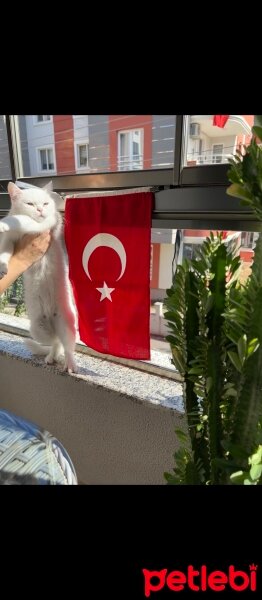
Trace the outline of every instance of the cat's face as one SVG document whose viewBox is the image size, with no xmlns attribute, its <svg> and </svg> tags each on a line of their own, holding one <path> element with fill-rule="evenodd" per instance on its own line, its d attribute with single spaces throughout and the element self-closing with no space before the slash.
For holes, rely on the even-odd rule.
<svg viewBox="0 0 262 600">
<path fill-rule="evenodd" d="M 19 189 L 16 185 L 11 182 L 8 185 L 8 191 L 11 199 L 12 207 L 12 214 L 22 214 L 30 217 L 37 222 L 41 222 L 50 215 L 54 215 L 56 211 L 55 203 L 46 190 L 39 188 L 30 188 L 23 190 Z"/>
</svg>

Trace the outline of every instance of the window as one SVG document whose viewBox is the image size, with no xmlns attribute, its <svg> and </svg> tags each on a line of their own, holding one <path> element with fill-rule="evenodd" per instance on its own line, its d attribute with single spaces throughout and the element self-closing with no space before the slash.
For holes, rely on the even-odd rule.
<svg viewBox="0 0 262 600">
<path fill-rule="evenodd" d="M 46 171 L 53 171 L 55 170 L 54 161 L 54 155 L 53 148 L 40 148 L 42 149 L 38 149 L 40 170 L 41 172 Z"/>
<path fill-rule="evenodd" d="M 89 143 L 86 142 L 82 143 L 77 143 L 76 146 L 76 168 L 79 169 L 87 169 L 88 167 L 88 144 Z"/>
<path fill-rule="evenodd" d="M 190 259 L 195 259 L 196 257 L 196 252 L 200 247 L 202 245 L 195 243 L 184 243 L 183 246 L 183 258 Z"/>
<path fill-rule="evenodd" d="M 36 121 L 37 123 L 41 123 L 51 121 L 51 115 L 36 115 Z"/>
<path fill-rule="evenodd" d="M 118 143 L 118 169 L 122 171 L 129 170 L 143 169 L 143 153 L 142 144 L 143 130 L 139 129 L 137 130 L 132 130 L 119 132 Z"/>
<path fill-rule="evenodd" d="M 242 232 L 241 244 L 243 248 L 249 248 L 254 249 L 255 245 L 256 242 L 258 237 L 258 233 L 250 232 Z"/>
<path fill-rule="evenodd" d="M 223 144 L 214 144 L 213 147 L 213 151 L 212 162 L 216 164 L 221 163 L 223 160 Z"/>
<path fill-rule="evenodd" d="M 249 145 L 251 138 L 251 130 L 254 120 L 254 115 L 230 115 L 224 124 L 222 123 L 220 127 L 214 124 L 214 115 L 189 115 L 186 129 L 188 133 L 186 137 L 187 151 L 185 154 L 185 166 L 191 167 L 199 165 L 207 165 L 227 163 L 230 156 L 235 153 L 236 148 L 241 148 L 242 145 Z"/>
<path fill-rule="evenodd" d="M 5 115 L 0 115 L 0 179 L 7 179 L 11 178 L 11 173 L 9 153 L 8 140 L 7 132 Z M 1 192 L 1 187 L 0 190 Z"/>
<path fill-rule="evenodd" d="M 253 252 L 256 233 L 261 227 L 245 208 L 238 208 L 238 201 L 224 193 L 228 183 L 227 174 L 227 153 L 231 154 L 249 142 L 254 117 L 249 115 L 231 115 L 223 129 L 213 125 L 213 115 L 83 115 L 75 117 L 71 115 L 51 115 L 49 122 L 44 120 L 48 115 L 20 115 L 9 118 L 11 124 L 17 118 L 20 137 L 14 136 L 14 148 L 20 151 L 22 165 L 21 174 L 16 164 L 17 178 L 31 177 L 30 184 L 39 185 L 39 179 L 51 175 L 55 189 L 63 194 L 92 190 L 155 186 L 155 205 L 152 216 L 152 226 L 155 235 L 151 247 L 151 327 L 152 349 L 159 347 L 170 365 L 170 348 L 164 338 L 167 332 L 162 316 L 163 300 L 172 280 L 172 270 L 176 262 L 180 263 L 185 256 L 194 256 L 199 244 L 203 242 L 210 229 L 228 231 L 231 236 L 233 231 L 243 232 L 242 239 L 241 257 L 244 262 L 244 277 L 248 274 Z M 9 199 L 4 192 L 1 196 L 2 215 L 9 209 Z M 181 232 L 180 250 L 175 254 L 176 226 Z M 218 165 L 218 157 L 222 153 L 223 159 Z M 38 118 L 41 125 L 34 127 Z"/>
<path fill-rule="evenodd" d="M 178 177 L 179 163 L 179 156 L 174 156 L 177 117 L 173 115 L 17 115 L 11 118 L 17 122 L 17 133 L 15 139 L 18 149 L 20 170 L 19 177 L 37 176 L 41 173 L 36 156 L 36 148 L 53 146 L 55 150 L 55 168 L 57 175 L 65 175 L 105 173 L 115 173 L 118 179 L 123 177 L 121 171 L 126 171 L 128 179 L 132 180 L 132 170 L 138 177 L 140 186 L 141 170 L 164 171 L 157 176 L 152 172 L 151 181 L 153 185 L 161 183 L 165 185 L 174 183 L 173 171 L 175 161 L 177 170 L 176 177 Z"/>
</svg>

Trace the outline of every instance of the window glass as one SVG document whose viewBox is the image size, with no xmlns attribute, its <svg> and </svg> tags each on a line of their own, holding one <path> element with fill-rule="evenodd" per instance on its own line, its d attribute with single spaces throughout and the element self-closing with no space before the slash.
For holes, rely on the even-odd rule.
<svg viewBox="0 0 262 600">
<path fill-rule="evenodd" d="M 175 115 L 18 115 L 21 158 L 23 169 L 22 176 L 39 176 L 39 161 L 37 157 L 37 149 L 52 146 L 54 155 L 51 161 L 54 165 L 53 169 L 57 175 L 76 174 L 80 168 L 82 173 L 91 173 L 173 168 L 174 159 Z M 43 167 L 41 175 L 48 175 L 48 169 Z M 48 165 L 47 159 L 44 164 Z"/>
<path fill-rule="evenodd" d="M 7 179 L 11 178 L 11 173 L 9 153 L 8 140 L 7 136 L 6 123 L 5 115 L 0 115 L 0 179 Z"/>
<path fill-rule="evenodd" d="M 210 165 L 227 163 L 230 156 L 245 145 L 249 145 L 251 138 L 251 129 L 254 123 L 254 115 L 190 115 L 188 125 L 187 146 L 185 166 Z"/>
<path fill-rule="evenodd" d="M 169 332 L 167 323 L 164 317 L 165 310 L 164 303 L 164 299 L 166 296 L 166 289 L 171 287 L 173 270 L 175 272 L 177 264 L 181 264 L 184 259 L 192 259 L 196 258 L 196 254 L 201 245 L 210 234 L 210 230 L 201 230 L 185 229 L 181 230 L 171 229 L 152 229 L 151 240 L 151 254 L 150 277 L 151 298 L 150 319 L 151 351 L 153 349 L 151 361 L 166 367 L 173 368 L 171 364 L 171 355 L 169 343 L 165 341 L 165 337 Z M 225 231 L 224 236 L 228 244 L 236 244 L 236 251 L 241 260 L 241 269 L 239 275 L 239 282 L 245 283 L 251 271 L 251 267 L 253 260 L 255 243 L 259 234 L 253 232 L 231 231 Z M 212 232 L 216 235 L 216 231 Z"/>
<path fill-rule="evenodd" d="M 40 172 L 43 171 L 53 171 L 54 169 L 54 165 L 53 150 L 54 149 L 50 148 L 39 149 L 40 163 Z"/>
<path fill-rule="evenodd" d="M 36 121 L 37 123 L 41 123 L 46 121 L 50 121 L 51 120 L 51 116 L 49 115 L 36 115 Z"/>
<path fill-rule="evenodd" d="M 78 150 L 78 167 L 80 168 L 87 167 L 88 165 L 88 148 L 87 144 L 82 144 L 77 146 Z"/>
</svg>

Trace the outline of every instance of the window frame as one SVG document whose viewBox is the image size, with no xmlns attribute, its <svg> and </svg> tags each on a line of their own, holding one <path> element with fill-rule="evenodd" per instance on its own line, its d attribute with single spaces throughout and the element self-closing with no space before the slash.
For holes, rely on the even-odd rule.
<svg viewBox="0 0 262 600">
<path fill-rule="evenodd" d="M 75 163 L 75 167 L 76 171 L 82 173 L 80 172 L 87 171 L 90 169 L 89 164 L 89 141 L 88 139 L 84 139 L 82 140 L 76 140 L 74 143 Z M 78 164 L 79 154 L 79 146 L 83 146 L 86 145 L 87 147 L 87 166 L 82 167 Z"/>
<path fill-rule="evenodd" d="M 176 186 L 180 187 L 185 186 L 228 185 L 227 173 L 228 169 L 228 164 L 188 166 L 184 166 L 185 147 L 189 124 L 189 115 L 176 115 L 174 150 L 174 164 L 173 168 L 165 169 L 145 169 L 134 171 L 121 171 L 106 173 L 87 173 L 86 188 L 103 189 L 107 187 L 111 189 L 120 187 L 153 186 Z M 13 158 L 17 155 L 16 142 L 14 134 L 14 120 L 17 115 L 5 115 L 7 129 L 12 175 L 14 179 L 24 179 L 18 169 Z M 72 189 L 78 189 L 77 181 L 71 180 Z M 123 182 L 122 174 L 127 175 L 127 182 Z M 33 181 L 39 178 L 32 176 L 26 179 Z M 52 123 L 53 117 L 51 114 L 51 120 L 47 122 L 37 124 Z M 74 177 L 83 177 L 81 173 Z M 83 190 L 83 183 L 81 180 L 80 185 Z M 103 185 L 99 185 L 98 181 L 102 181 Z M 142 176 L 144 173 L 144 182 Z"/>
<path fill-rule="evenodd" d="M 203 186 L 207 185 L 211 186 L 215 186 L 219 185 L 228 187 L 229 183 L 228 182 L 227 173 L 230 166 L 226 163 L 221 163 L 205 165 L 190 166 L 186 166 L 185 162 L 186 156 L 187 139 L 190 125 L 190 115 L 182 115 L 183 127 L 183 132 L 180 138 L 179 142 L 182 148 L 181 159 L 180 163 L 179 184 L 181 186 Z"/>
<path fill-rule="evenodd" d="M 212 164 L 221 164 L 222 161 L 221 159 L 221 162 L 216 163 L 216 162 L 217 161 L 213 160 L 215 156 L 216 156 L 218 155 L 214 153 L 214 148 L 219 146 L 222 147 L 222 152 L 221 154 L 223 155 L 224 148 L 224 144 L 223 143 L 221 144 L 214 144 L 213 142 L 212 147 Z"/>
<path fill-rule="evenodd" d="M 136 127 L 138 128 L 134 128 L 119 130 L 117 133 L 117 158 L 118 172 L 132 171 L 133 169 L 132 168 L 124 169 L 120 169 L 120 138 L 121 134 L 129 134 L 140 131 L 141 136 L 141 141 L 140 139 L 141 148 L 141 152 L 138 154 L 143 158 L 138 161 L 136 161 L 137 162 L 141 161 L 142 163 L 142 167 L 140 168 L 134 169 L 134 171 L 139 171 L 143 170 L 144 158 L 144 128 L 142 127 Z M 131 165 L 131 161 L 135 163 L 134 159 L 133 158 L 129 159 L 128 160 Z M 130 140 L 129 144 L 128 144 L 131 148 L 133 140 Z"/>
<path fill-rule="evenodd" d="M 52 115 L 48 115 L 51 117 L 47 120 L 39 121 L 38 122 L 37 117 L 40 115 L 34 115 L 33 118 L 33 125 L 36 126 L 40 126 L 48 124 L 51 124 L 53 121 L 53 117 Z M 43 114 L 42 116 L 44 116 Z"/>
<path fill-rule="evenodd" d="M 50 181 L 53 185 L 53 190 L 63 195 L 68 193 L 94 191 L 134 188 L 139 187 L 150 187 L 155 193 L 155 201 L 152 213 L 152 228 L 175 229 L 205 229 L 230 230 L 258 232 L 262 231 L 262 225 L 246 207 L 242 207 L 238 199 L 226 195 L 226 190 L 229 184 L 227 177 L 228 164 L 202 165 L 195 167 L 184 166 L 187 130 L 189 119 L 188 115 L 176 115 L 174 149 L 174 163 L 172 169 L 154 169 L 131 171 L 124 171 L 97 173 L 83 173 L 79 172 L 73 175 L 56 175 L 56 158 L 54 150 L 54 144 L 38 147 L 36 150 L 52 148 L 54 159 L 54 171 L 41 171 L 38 176 L 23 177 L 19 167 L 17 141 L 14 124 L 16 115 L 6 115 L 6 124 L 12 175 L 12 179 L 35 185 L 41 187 Z M 10 208 L 9 196 L 6 191 L 0 193 L 0 216 L 4 216 Z M 1 180 L 2 189 L 7 190 L 8 180 Z M 165 370 L 161 368 L 161 374 L 165 375 Z M 122 362 L 117 357 L 114 362 Z M 139 368 L 133 361 L 132 366 Z M 212 194 L 212 203 L 210 203 L 210 194 Z"/>
<path fill-rule="evenodd" d="M 56 158 L 54 153 L 55 172 L 40 172 L 38 176 L 26 177 L 21 177 L 15 158 L 17 153 L 16 140 L 13 130 L 14 115 L 6 115 L 6 122 L 13 180 L 20 180 L 40 187 L 48 181 L 48 175 L 52 176 L 53 190 L 63 194 L 92 190 L 121 189 L 136 187 L 151 187 L 155 194 L 155 204 L 152 214 L 152 226 L 168 228 L 171 226 L 183 228 L 194 228 L 208 228 L 207 223 L 213 222 L 210 226 L 211 230 L 214 226 L 221 229 L 232 228 L 232 221 L 236 221 L 236 228 L 245 231 L 261 231 L 261 226 L 252 213 L 240 206 L 240 202 L 234 198 L 226 196 L 228 164 L 201 165 L 189 167 L 184 165 L 184 160 L 187 136 L 190 119 L 189 115 L 176 115 L 174 159 L 174 167 L 170 169 L 154 169 L 131 171 L 124 171 L 97 173 L 77 173 L 73 175 L 56 175 Z M 8 195 L 1 193 L 2 201 L 1 213 L 5 210 L 4 206 L 8 203 Z M 212 206 L 208 205 L 207 198 L 203 198 L 208 188 L 212 194 Z M 1 180 L 2 188 L 7 187 L 8 181 Z M 221 211 L 221 205 L 225 207 L 222 215 Z M 182 201 L 182 194 L 186 201 Z M 7 199 L 5 204 L 5 195 Z"/>
<path fill-rule="evenodd" d="M 56 163 L 55 148 L 54 144 L 49 144 L 47 145 L 38 147 L 37 145 L 36 150 L 36 158 L 37 166 L 39 174 L 46 174 L 51 175 L 56 173 Z M 43 150 L 52 150 L 53 156 L 54 169 L 50 169 L 44 170 L 40 167 L 42 167 L 41 162 L 41 158 L 40 151 Z M 31 180 L 31 176 L 29 179 Z"/>
</svg>

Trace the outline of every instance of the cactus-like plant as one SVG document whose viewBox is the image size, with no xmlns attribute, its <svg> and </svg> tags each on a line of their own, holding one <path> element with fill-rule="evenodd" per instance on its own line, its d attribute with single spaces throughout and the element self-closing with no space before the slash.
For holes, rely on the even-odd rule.
<svg viewBox="0 0 262 600">
<path fill-rule="evenodd" d="M 169 484 L 195 483 L 200 484 L 229 484 L 234 483 L 257 484 L 262 482 L 261 422 L 262 418 L 262 239 L 261 234 L 256 245 L 251 275 L 245 285 L 240 284 L 237 277 L 240 266 L 240 260 L 234 249 L 228 247 L 221 233 L 216 236 L 211 234 L 198 252 L 197 258 L 178 266 L 171 289 L 167 291 L 165 316 L 171 332 L 167 339 L 170 343 L 174 363 L 184 378 L 184 401 L 189 433 L 190 445 L 179 449 L 175 456 L 174 474 L 164 474 Z M 231 161 L 231 167 L 228 175 L 232 185 L 227 189 L 228 194 L 236 196 L 251 207 L 258 219 L 262 221 L 262 149 L 254 137 L 249 147 L 244 148 L 244 155 L 238 154 Z M 262 138 L 262 127 L 253 127 L 253 134 Z M 262 126 L 262 117 L 258 117 L 258 121 Z"/>
</svg>

